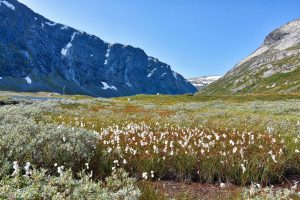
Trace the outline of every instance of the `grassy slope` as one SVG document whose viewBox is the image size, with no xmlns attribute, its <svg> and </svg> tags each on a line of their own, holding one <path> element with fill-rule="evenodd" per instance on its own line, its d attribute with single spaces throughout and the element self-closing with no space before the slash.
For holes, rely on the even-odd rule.
<svg viewBox="0 0 300 200">
<path fill-rule="evenodd" d="M 227 76 L 213 83 L 199 93 L 206 94 L 228 95 L 231 94 L 253 94 L 257 93 L 259 94 L 270 93 L 268 94 L 277 93 L 283 94 L 288 93 L 300 93 L 300 57 L 298 53 L 298 55 L 290 56 L 284 58 L 270 63 L 275 68 L 283 69 L 287 66 L 294 66 L 295 70 L 285 73 L 276 73 L 269 77 L 265 78 L 262 77 L 263 73 L 267 71 L 267 64 L 262 66 L 254 73 L 248 69 L 251 64 L 253 60 L 247 62 L 242 65 L 237 69 L 235 74 L 231 76 Z M 300 47 L 299 45 L 287 50 L 292 50 L 299 49 Z M 237 79 L 239 81 L 236 83 Z M 274 87 L 271 86 L 274 84 Z"/>
</svg>

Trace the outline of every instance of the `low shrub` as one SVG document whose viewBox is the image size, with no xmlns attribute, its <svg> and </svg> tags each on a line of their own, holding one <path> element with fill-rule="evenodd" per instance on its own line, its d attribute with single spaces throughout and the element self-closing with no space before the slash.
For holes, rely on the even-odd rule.
<svg viewBox="0 0 300 200">
<path fill-rule="evenodd" d="M 70 169 L 65 171 L 60 170 L 60 176 L 54 176 L 49 174 L 49 171 L 42 169 L 40 170 L 34 170 L 28 175 L 22 175 L 21 173 L 17 173 L 12 176 L 4 176 L 0 182 L 0 199 L 28 199 L 32 200 L 51 199 L 55 200 L 68 199 L 77 200 L 86 199 L 113 200 L 118 199 L 131 200 L 135 200 L 139 199 L 140 191 L 135 185 L 135 179 L 128 178 L 128 174 L 121 169 L 113 172 L 112 176 L 107 178 L 105 183 L 93 181 L 88 174 L 83 171 L 78 174 L 78 178 L 74 178 Z"/>
</svg>

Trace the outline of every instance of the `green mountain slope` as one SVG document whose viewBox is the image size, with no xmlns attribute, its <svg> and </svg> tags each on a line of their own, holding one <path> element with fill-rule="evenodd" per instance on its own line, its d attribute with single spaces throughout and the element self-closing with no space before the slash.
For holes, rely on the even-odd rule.
<svg viewBox="0 0 300 200">
<path fill-rule="evenodd" d="M 295 20 L 271 32 L 265 39 L 263 44 L 252 54 L 239 63 L 223 77 L 210 85 L 201 92 L 204 94 L 238 94 L 261 93 L 280 93 L 284 94 L 300 92 L 300 20 Z"/>
</svg>

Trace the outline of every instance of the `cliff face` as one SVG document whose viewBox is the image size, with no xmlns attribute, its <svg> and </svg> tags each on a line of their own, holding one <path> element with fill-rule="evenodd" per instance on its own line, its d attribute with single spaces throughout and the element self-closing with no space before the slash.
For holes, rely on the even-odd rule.
<svg viewBox="0 0 300 200">
<path fill-rule="evenodd" d="M 253 53 L 240 62 L 223 77 L 210 85 L 204 90 L 204 93 L 209 94 L 233 94 L 256 93 L 291 93 L 300 92 L 300 20 L 294 20 L 275 30 L 268 35 L 261 46 Z"/>
<path fill-rule="evenodd" d="M 158 59 L 147 56 L 143 50 L 128 45 L 114 44 L 107 43 L 97 37 L 61 24 L 53 22 L 34 12 L 24 5 L 15 0 L 0 0 L 0 90 L 25 91 L 48 91 L 61 93 L 64 87 L 67 94 L 85 94 L 95 96 L 103 96 L 105 97 L 140 94 L 154 94 L 158 93 L 167 94 L 173 94 L 192 93 L 196 91 L 195 87 L 184 79 L 181 75 L 171 70 L 170 66 L 159 61 Z"/>
</svg>

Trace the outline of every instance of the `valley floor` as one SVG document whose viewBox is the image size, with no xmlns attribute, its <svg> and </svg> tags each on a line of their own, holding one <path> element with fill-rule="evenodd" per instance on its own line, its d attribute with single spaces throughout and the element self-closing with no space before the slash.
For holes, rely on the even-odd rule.
<svg viewBox="0 0 300 200">
<path fill-rule="evenodd" d="M 71 169 L 74 175 L 84 169 L 86 173 L 91 173 L 91 181 L 104 181 L 101 187 L 108 188 L 107 195 L 120 195 L 120 190 L 111 189 L 111 185 L 107 178 L 113 173 L 119 173 L 117 169 L 124 169 L 136 182 L 127 181 L 126 174 L 122 187 L 132 188 L 131 199 L 167 199 L 171 198 L 182 199 L 254 199 L 258 197 L 268 199 L 300 198 L 298 183 L 300 172 L 300 94 L 288 95 L 275 95 L 207 96 L 180 95 L 176 96 L 154 95 L 156 96 L 142 95 L 108 99 L 83 96 L 65 96 L 47 93 L 24 93 L 0 92 L 0 135 L 2 139 L 0 143 L 0 187 L 7 189 L 5 194 L 0 192 L 0 195 L 12 195 L 17 192 L 9 188 L 10 178 L 3 178 L 16 171 L 14 161 L 18 161 L 20 168 L 28 162 L 37 169 L 45 168 L 55 180 L 60 174 L 57 168 L 64 165 L 64 169 Z M 60 191 L 63 198 L 71 197 Z M 19 170 L 18 174 L 27 171 Z"/>
</svg>

